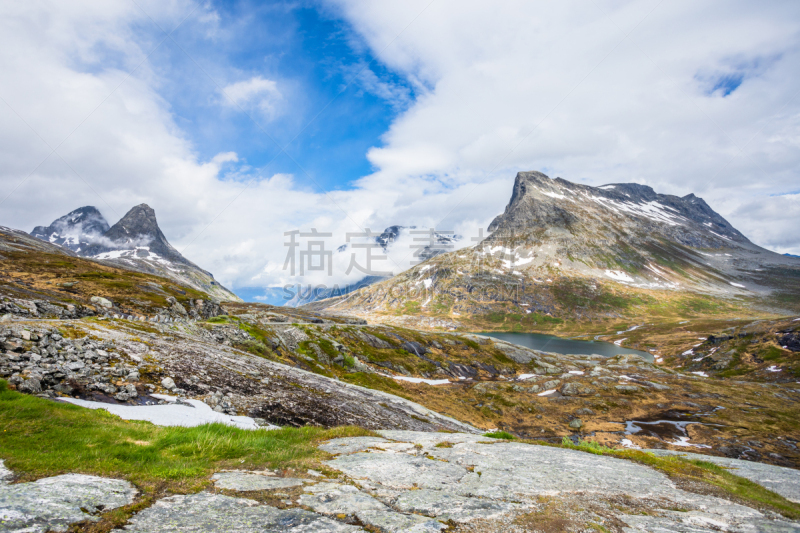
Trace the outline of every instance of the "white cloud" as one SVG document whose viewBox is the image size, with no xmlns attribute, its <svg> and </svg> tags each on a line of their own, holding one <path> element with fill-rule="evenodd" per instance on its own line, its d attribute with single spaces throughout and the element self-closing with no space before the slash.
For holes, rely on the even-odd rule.
<svg viewBox="0 0 800 533">
<path fill-rule="evenodd" d="M 282 96 L 275 81 L 256 76 L 248 80 L 236 82 L 223 87 L 220 91 L 223 105 L 246 109 L 257 109 L 268 118 L 274 118 L 279 112 L 279 105 L 282 100 Z"/>
<path fill-rule="evenodd" d="M 515 171 L 536 169 L 586 184 L 633 181 L 653 186 L 658 192 L 682 195 L 695 192 L 761 245 L 800 251 L 800 238 L 794 230 L 800 219 L 777 214 L 778 201 L 769 194 L 794 189 L 800 168 L 800 99 L 795 98 L 800 85 L 800 5 L 781 3 L 659 1 L 529 2 L 518 0 L 492 4 L 475 0 L 412 0 L 391 5 L 376 0 L 330 0 L 353 25 L 383 62 L 421 88 L 422 96 L 390 126 L 381 145 L 368 153 L 378 172 L 360 181 L 367 187 L 425 177 L 447 184 L 503 182 L 507 194 Z M 489 197 L 476 213 L 500 212 L 508 197 Z M 745 206 L 755 202 L 766 207 L 759 217 L 750 217 Z M 742 83 L 726 96 L 724 87 L 736 85 Z"/>
<path fill-rule="evenodd" d="M 0 102 L 0 181 L 4 195 L 19 187 L 0 207 L 0 224 L 31 230 L 83 205 L 96 205 L 112 224 L 134 204 L 150 203 L 171 243 L 229 287 L 278 284 L 296 282 L 282 269 L 287 250 L 283 233 L 291 229 L 330 231 L 329 250 L 344 243 L 344 234 L 369 227 L 378 232 L 391 224 L 433 226 L 471 236 L 505 208 L 516 171 L 536 169 L 574 181 L 596 184 L 634 180 L 671 194 L 695 192 L 756 242 L 787 252 L 800 253 L 798 195 L 768 196 L 796 190 L 800 158 L 800 100 L 790 98 L 800 89 L 797 8 L 793 3 L 612 1 L 547 3 L 410 0 L 406 2 L 337 1 L 342 12 L 383 62 L 416 88 L 417 101 L 408 103 L 404 90 L 365 73 L 363 88 L 407 107 L 368 155 L 377 171 L 356 181 L 352 190 L 323 193 L 308 189 L 304 176 L 260 174 L 232 152 L 199 156 L 159 92 L 162 71 L 152 68 L 148 55 L 163 35 L 142 44 L 132 29 L 152 23 L 128 0 L 101 2 L 0 3 L 0 95 L 9 105 Z M 228 84 L 225 92 L 245 109 L 273 117 L 285 104 L 277 82 L 258 76 Z M 168 32 L 195 7 L 185 0 L 171 3 L 139 2 Z M 709 91 L 708 80 L 745 69 L 741 85 L 725 97 Z M 200 34 L 214 34 L 219 16 L 201 6 L 188 21 Z M 407 266 L 406 243 L 399 243 L 387 268 L 396 272 Z M 357 275 L 302 280 L 345 283 Z M 770 63 L 746 69 L 760 58 L 774 58 Z M 350 256 L 339 255 L 339 268 L 346 268 Z M 208 97 L 225 102 L 215 86 Z"/>
</svg>

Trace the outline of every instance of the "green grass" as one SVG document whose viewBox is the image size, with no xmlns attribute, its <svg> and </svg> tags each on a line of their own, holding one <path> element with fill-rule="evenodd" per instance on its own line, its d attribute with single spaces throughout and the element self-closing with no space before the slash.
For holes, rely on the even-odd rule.
<svg viewBox="0 0 800 533">
<path fill-rule="evenodd" d="M 73 405 L 42 399 L 8 390 L 6 382 L 0 381 L 0 458 L 23 481 L 70 472 L 122 478 L 131 481 L 146 493 L 166 487 L 172 492 L 192 492 L 204 488 L 213 472 L 226 468 L 254 469 L 273 468 L 306 468 L 315 466 L 328 455 L 315 448 L 320 441 L 341 436 L 370 435 L 368 431 L 359 428 L 345 427 L 326 430 L 314 427 L 288 428 L 277 430 L 242 430 L 219 424 L 212 424 L 191 428 L 156 426 L 147 422 L 125 421 L 103 410 L 89 410 Z"/>
<path fill-rule="evenodd" d="M 508 440 L 515 440 L 516 438 L 514 435 L 505 431 L 494 431 L 496 432 L 485 433 L 483 436 L 491 438 L 501 439 Z"/>
</svg>

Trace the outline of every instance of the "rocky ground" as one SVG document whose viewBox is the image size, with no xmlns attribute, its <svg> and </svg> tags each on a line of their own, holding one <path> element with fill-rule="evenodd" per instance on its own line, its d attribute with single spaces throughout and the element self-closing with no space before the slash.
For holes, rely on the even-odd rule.
<svg viewBox="0 0 800 533">
<path fill-rule="evenodd" d="M 212 476 L 213 487 L 198 493 L 167 496 L 134 513 L 119 531 L 150 533 L 177 531 L 210 532 L 223 531 L 302 532 L 333 533 L 357 531 L 433 533 L 440 531 L 481 532 L 515 531 L 522 532 L 588 531 L 641 532 L 800 532 L 800 523 L 690 486 L 681 486 L 659 471 L 632 462 L 568 449 L 509 442 L 463 433 L 434 433 L 384 430 L 379 437 L 338 438 L 319 446 L 332 455 L 321 471 L 310 470 L 287 477 L 282 471 L 223 471 Z M 101 513 L 134 503 L 138 490 L 126 481 L 70 474 L 10 485 L 13 476 L 0 462 L 0 532 L 66 531 L 71 522 L 92 523 Z M 727 463 L 738 474 L 769 485 L 791 501 L 800 501 L 800 478 L 795 470 L 772 466 L 751 469 L 748 462 Z"/>
<path fill-rule="evenodd" d="M 218 413 L 249 416 L 265 424 L 300 427 L 308 424 L 326 427 L 354 425 L 371 429 L 450 430 L 473 432 L 500 429 L 528 439 L 558 442 L 564 437 L 595 440 L 605 445 L 682 450 L 796 467 L 800 464 L 799 434 L 800 388 L 794 381 L 760 382 L 745 376 L 718 380 L 703 370 L 676 372 L 658 361 L 649 363 L 637 356 L 605 357 L 543 353 L 482 336 L 424 332 L 391 327 L 346 323 L 351 320 L 335 317 L 321 318 L 298 311 L 286 315 L 273 308 L 248 304 L 225 304 L 225 315 L 198 322 L 142 322 L 118 319 L 15 321 L 0 329 L 0 375 L 18 390 L 52 398 L 67 396 L 88 400 L 135 405 L 160 402 L 151 395 L 159 392 L 204 402 Z"/>
</svg>

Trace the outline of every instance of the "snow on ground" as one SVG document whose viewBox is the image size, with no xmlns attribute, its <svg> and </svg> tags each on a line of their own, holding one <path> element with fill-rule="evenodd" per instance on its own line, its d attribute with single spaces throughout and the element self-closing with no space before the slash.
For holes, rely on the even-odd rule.
<svg viewBox="0 0 800 533">
<path fill-rule="evenodd" d="M 621 346 L 621 343 L 626 340 L 628 339 L 626 338 L 622 338 L 624 339 L 621 339 L 614 341 L 614 344 L 618 346 Z"/>
<path fill-rule="evenodd" d="M 580 375 L 584 375 L 584 372 L 582 371 L 569 371 L 569 374 Z"/>
<path fill-rule="evenodd" d="M 633 331 L 641 327 L 641 325 L 634 325 L 636 326 L 632 326 L 625 330 L 616 332 L 617 335 L 623 334 L 627 332 Z"/>
<path fill-rule="evenodd" d="M 689 442 L 689 437 L 680 437 L 675 441 L 669 443 L 675 446 L 690 447 L 707 448 L 711 448 L 711 446 L 699 444 L 694 444 Z"/>
<path fill-rule="evenodd" d="M 631 201 L 618 202 L 610 198 L 595 196 L 587 192 L 582 192 L 583 196 L 592 201 L 606 208 L 619 214 L 625 213 L 649 219 L 655 221 L 665 223 L 671 226 L 678 225 L 682 225 L 682 221 L 686 221 L 685 217 L 678 215 L 674 209 L 654 201 L 639 203 L 635 203 Z"/>
<path fill-rule="evenodd" d="M 396 376 L 386 376 L 398 380 L 405 381 L 413 383 L 424 383 L 430 385 L 446 385 L 452 383 L 447 379 L 441 379 L 437 380 L 420 378 L 409 377 L 403 376 Z"/>
<path fill-rule="evenodd" d="M 739 288 L 746 288 L 745 286 L 737 283 L 731 282 L 730 281 L 730 285 Z"/>
<path fill-rule="evenodd" d="M 692 374 L 697 375 L 701 377 L 709 377 L 706 373 L 701 371 L 696 371 L 698 372 L 691 372 Z"/>
<path fill-rule="evenodd" d="M 525 380 L 537 377 L 539 376 L 536 374 L 522 374 L 516 377 L 519 380 Z"/>
<path fill-rule="evenodd" d="M 173 426 L 192 427 L 212 423 L 220 423 L 244 429 L 253 430 L 262 428 L 252 418 L 244 416 L 232 416 L 217 412 L 200 400 L 185 400 L 194 407 L 174 403 L 175 397 L 163 395 L 155 395 L 153 396 L 173 402 L 165 405 L 136 406 L 116 404 L 109 404 L 72 398 L 62 398 L 60 400 L 90 409 L 104 409 L 125 420 L 136 420 L 147 421 L 160 426 Z M 277 429 L 279 426 L 267 426 L 266 429 Z"/>
<path fill-rule="evenodd" d="M 626 273 L 622 271 L 612 270 L 605 270 L 605 274 L 610 278 L 616 281 L 627 282 L 632 282 L 635 280 Z"/>
<path fill-rule="evenodd" d="M 539 393 L 538 396 L 547 396 L 552 394 L 556 392 L 556 389 L 553 389 L 549 390 Z"/>
<path fill-rule="evenodd" d="M 432 280 L 430 279 L 425 279 L 423 282 L 424 285 L 426 289 L 428 289 L 430 288 L 432 284 Z"/>
<path fill-rule="evenodd" d="M 767 370 L 771 372 L 781 372 L 779 371 L 783 370 L 775 365 L 771 365 Z"/>
<path fill-rule="evenodd" d="M 693 355 L 693 349 L 690 349 L 682 353 L 683 356 L 686 356 Z"/>
</svg>

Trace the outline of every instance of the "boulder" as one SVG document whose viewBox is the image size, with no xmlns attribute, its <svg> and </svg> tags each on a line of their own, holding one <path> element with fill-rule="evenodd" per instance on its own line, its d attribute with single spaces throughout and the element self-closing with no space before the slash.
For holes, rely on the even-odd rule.
<svg viewBox="0 0 800 533">
<path fill-rule="evenodd" d="M 39 393 L 42 391 L 41 382 L 35 378 L 25 380 L 19 384 L 18 389 L 21 392 L 32 394 Z"/>
<path fill-rule="evenodd" d="M 507 357 L 517 363 L 522 364 L 527 364 L 536 358 L 536 353 L 531 350 L 511 344 L 495 341 L 495 347 L 503 353 Z"/>
<path fill-rule="evenodd" d="M 162 387 L 163 387 L 168 390 L 173 390 L 176 386 L 176 385 L 174 381 L 171 377 L 165 377 L 161 382 Z"/>
<path fill-rule="evenodd" d="M 592 394 L 596 391 L 582 383 L 578 382 L 570 382 L 561 387 L 560 391 L 562 395 L 567 396 L 583 396 Z"/>
<path fill-rule="evenodd" d="M 576 418 L 569 422 L 569 427 L 574 430 L 579 430 L 582 428 L 583 424 L 582 420 Z"/>
<path fill-rule="evenodd" d="M 103 297 L 97 296 L 93 296 L 90 300 L 91 303 L 105 308 L 113 308 L 113 303 L 109 300 Z"/>
</svg>

